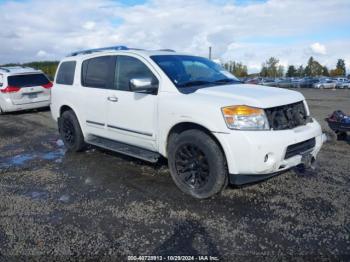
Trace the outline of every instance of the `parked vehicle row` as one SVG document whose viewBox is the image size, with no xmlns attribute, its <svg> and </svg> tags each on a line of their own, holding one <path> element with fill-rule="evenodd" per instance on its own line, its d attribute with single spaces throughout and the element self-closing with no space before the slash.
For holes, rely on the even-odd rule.
<svg viewBox="0 0 350 262">
<path fill-rule="evenodd" d="M 336 88 L 343 89 L 350 88 L 350 79 L 344 78 L 335 78 L 315 77 L 293 78 L 272 78 L 254 77 L 256 78 L 245 79 L 244 81 L 245 83 L 271 86 L 283 88 L 314 88 L 321 89 L 325 88 L 332 89 Z"/>
</svg>

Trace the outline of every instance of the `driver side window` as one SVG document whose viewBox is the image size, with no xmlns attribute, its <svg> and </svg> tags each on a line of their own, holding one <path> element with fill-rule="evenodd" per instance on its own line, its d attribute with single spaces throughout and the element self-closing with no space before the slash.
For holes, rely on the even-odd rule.
<svg viewBox="0 0 350 262">
<path fill-rule="evenodd" d="M 114 80 L 114 89 L 124 91 L 130 91 L 130 79 L 152 79 L 152 84 L 156 85 L 158 84 L 158 80 L 148 67 L 144 63 L 137 59 L 133 57 L 129 56 L 117 56 Z"/>
</svg>

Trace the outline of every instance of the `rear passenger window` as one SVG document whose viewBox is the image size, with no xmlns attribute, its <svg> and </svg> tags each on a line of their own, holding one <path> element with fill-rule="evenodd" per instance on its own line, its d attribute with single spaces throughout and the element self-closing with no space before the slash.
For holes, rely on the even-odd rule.
<svg viewBox="0 0 350 262">
<path fill-rule="evenodd" d="M 115 57 L 111 56 L 101 56 L 103 57 L 98 57 L 90 59 L 84 61 L 82 65 L 82 85 L 86 87 L 100 88 L 107 89 L 111 88 L 112 79 L 111 77 L 114 70 L 115 62 Z"/>
<path fill-rule="evenodd" d="M 74 77 L 76 65 L 76 62 L 74 61 L 67 61 L 69 62 L 64 62 L 60 65 L 57 76 L 56 81 L 57 84 L 70 85 L 72 85 L 74 81 Z"/>
</svg>

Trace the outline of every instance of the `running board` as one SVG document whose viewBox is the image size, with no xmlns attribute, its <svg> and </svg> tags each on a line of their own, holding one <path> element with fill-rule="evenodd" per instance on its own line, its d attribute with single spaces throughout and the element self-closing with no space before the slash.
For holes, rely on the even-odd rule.
<svg viewBox="0 0 350 262">
<path fill-rule="evenodd" d="M 119 153 L 129 156 L 141 159 L 152 163 L 156 163 L 160 157 L 160 154 L 149 150 L 144 149 L 134 146 L 119 142 L 101 137 L 97 136 L 91 136 L 86 142 L 93 145 L 106 149 Z"/>
</svg>

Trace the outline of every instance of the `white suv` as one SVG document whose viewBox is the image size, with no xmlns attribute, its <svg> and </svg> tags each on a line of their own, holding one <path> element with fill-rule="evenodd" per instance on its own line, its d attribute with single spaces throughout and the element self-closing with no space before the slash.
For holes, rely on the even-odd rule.
<svg viewBox="0 0 350 262">
<path fill-rule="evenodd" d="M 16 66 L 17 67 L 0 67 L 0 113 L 17 111 L 38 108 L 50 106 L 50 91 L 52 84 L 42 71 L 33 69 L 32 68 Z"/>
<path fill-rule="evenodd" d="M 243 84 L 219 65 L 205 58 L 176 53 L 169 50 L 157 51 L 148 51 L 121 47 L 88 50 L 74 53 L 61 61 L 52 91 L 52 102 L 51 107 L 53 118 L 58 121 L 59 131 L 67 148 L 72 151 L 81 151 L 88 143 L 155 163 L 160 156 L 168 158 L 172 179 L 181 190 L 197 198 L 207 198 L 221 191 L 228 183 L 241 184 L 262 180 L 299 165 L 312 165 L 325 139 L 320 126 L 315 119 L 311 118 L 305 98 L 298 92 L 263 86 Z"/>
</svg>

